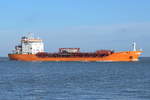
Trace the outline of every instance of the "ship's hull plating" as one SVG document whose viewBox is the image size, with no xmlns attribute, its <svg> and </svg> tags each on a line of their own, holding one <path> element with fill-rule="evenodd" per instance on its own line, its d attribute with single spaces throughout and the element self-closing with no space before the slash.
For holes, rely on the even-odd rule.
<svg viewBox="0 0 150 100">
<path fill-rule="evenodd" d="M 98 61 L 96 62 L 101 61 L 138 61 L 138 59 L 141 53 L 141 51 L 127 51 L 123 52 L 117 52 L 112 54 L 108 56 L 102 57 L 37 57 L 36 55 L 32 54 L 10 54 L 8 55 L 11 60 L 15 60 L 26 61 Z"/>
</svg>

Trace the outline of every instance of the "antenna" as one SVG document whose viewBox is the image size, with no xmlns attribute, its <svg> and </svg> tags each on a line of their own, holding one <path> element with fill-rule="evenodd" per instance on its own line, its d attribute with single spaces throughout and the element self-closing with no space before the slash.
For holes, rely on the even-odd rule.
<svg viewBox="0 0 150 100">
<path fill-rule="evenodd" d="M 30 31 L 27 35 L 28 38 L 31 38 L 31 34 Z"/>
<path fill-rule="evenodd" d="M 34 34 L 29 32 L 27 36 L 27 37 L 31 39 L 34 38 Z"/>
</svg>

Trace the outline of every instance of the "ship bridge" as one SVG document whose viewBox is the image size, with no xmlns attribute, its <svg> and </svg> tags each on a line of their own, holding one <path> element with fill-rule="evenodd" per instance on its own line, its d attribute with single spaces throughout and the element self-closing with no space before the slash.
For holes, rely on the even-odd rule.
<svg viewBox="0 0 150 100">
<path fill-rule="evenodd" d="M 35 54 L 39 52 L 44 52 L 44 44 L 42 39 L 37 38 L 29 36 L 25 37 L 27 36 L 25 36 L 21 38 L 21 45 L 17 46 L 16 47 L 15 49 L 16 53 L 23 54 Z"/>
</svg>

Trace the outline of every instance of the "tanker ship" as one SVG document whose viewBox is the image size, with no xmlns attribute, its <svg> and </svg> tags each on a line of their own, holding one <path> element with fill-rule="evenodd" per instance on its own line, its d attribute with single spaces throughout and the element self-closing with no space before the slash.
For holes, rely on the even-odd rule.
<svg viewBox="0 0 150 100">
<path fill-rule="evenodd" d="M 134 41 L 133 46 L 133 50 L 126 51 L 116 52 L 112 50 L 98 50 L 94 52 L 80 52 L 80 48 L 59 48 L 58 52 L 53 53 L 49 53 L 44 51 L 44 44 L 42 39 L 36 38 L 29 36 L 25 36 L 21 38 L 21 42 L 19 45 L 15 46 L 15 48 L 12 53 L 8 54 L 10 60 L 29 61 L 83 61 L 88 62 L 86 61 L 92 62 L 109 61 L 107 62 L 114 61 L 118 62 L 121 61 L 138 61 L 140 56 L 142 52 L 142 50 L 137 50 L 136 48 L 136 44 Z"/>
</svg>

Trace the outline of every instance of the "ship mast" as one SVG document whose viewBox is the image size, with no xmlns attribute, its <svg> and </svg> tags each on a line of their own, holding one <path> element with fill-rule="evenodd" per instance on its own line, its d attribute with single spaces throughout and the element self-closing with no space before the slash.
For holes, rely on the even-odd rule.
<svg viewBox="0 0 150 100">
<path fill-rule="evenodd" d="M 137 51 L 136 46 L 136 42 L 133 42 L 133 51 Z"/>
</svg>

